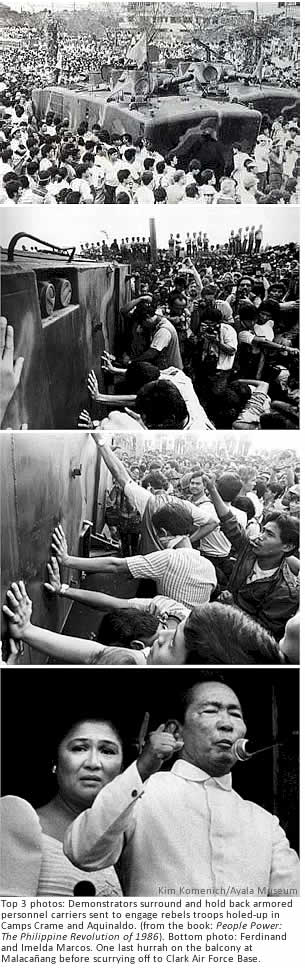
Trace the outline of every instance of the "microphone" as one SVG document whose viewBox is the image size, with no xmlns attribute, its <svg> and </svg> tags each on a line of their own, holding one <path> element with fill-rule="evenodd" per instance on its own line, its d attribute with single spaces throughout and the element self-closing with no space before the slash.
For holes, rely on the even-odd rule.
<svg viewBox="0 0 305 968">
<path fill-rule="evenodd" d="M 239 739 L 232 745 L 232 751 L 236 758 L 240 762 L 245 762 L 252 758 L 253 756 L 286 744 L 292 738 L 299 736 L 298 731 L 293 731 L 284 741 L 277 740 L 272 743 L 262 747 L 260 745 L 258 748 L 256 743 L 245 739 Z"/>
<path fill-rule="evenodd" d="M 83 880 L 76 883 L 73 890 L 73 896 L 96 896 L 96 890 L 94 884 L 90 881 Z"/>
</svg>

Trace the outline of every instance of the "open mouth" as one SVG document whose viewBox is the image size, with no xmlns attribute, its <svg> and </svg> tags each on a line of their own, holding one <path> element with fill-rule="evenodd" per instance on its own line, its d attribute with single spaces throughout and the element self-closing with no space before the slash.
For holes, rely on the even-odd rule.
<svg viewBox="0 0 305 968">
<path fill-rule="evenodd" d="M 216 744 L 218 747 L 224 750 L 231 750 L 232 748 L 232 741 L 226 740 L 222 740 Z"/>
</svg>

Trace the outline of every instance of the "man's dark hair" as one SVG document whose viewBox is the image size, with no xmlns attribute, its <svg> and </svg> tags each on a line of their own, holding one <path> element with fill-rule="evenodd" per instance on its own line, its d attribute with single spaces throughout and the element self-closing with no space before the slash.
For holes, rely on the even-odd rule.
<svg viewBox="0 0 305 968">
<path fill-rule="evenodd" d="M 107 612 L 102 619 L 97 634 L 97 641 L 105 645 L 109 645 L 114 646 L 118 645 L 125 648 L 130 648 L 133 640 L 138 639 L 141 641 L 151 638 L 157 630 L 159 623 L 159 617 L 133 607 L 116 612 L 116 611 Z"/>
<path fill-rule="evenodd" d="M 16 180 L 11 180 L 7 182 L 5 186 L 8 197 L 8 198 L 12 199 L 14 196 L 18 191 L 21 186 L 19 180 L 15 179 Z"/>
<path fill-rule="evenodd" d="M 154 365 L 148 362 L 142 361 L 132 361 L 128 364 L 124 384 L 124 392 L 129 393 L 136 393 L 146 384 L 158 380 L 161 371 Z"/>
<path fill-rule="evenodd" d="M 267 484 L 262 480 L 258 480 L 257 479 L 256 484 L 254 489 L 258 497 L 259 498 L 263 498 L 267 488 Z"/>
<path fill-rule="evenodd" d="M 135 407 L 136 411 L 141 414 L 142 418 L 149 429 L 183 429 L 186 421 L 189 416 L 185 402 L 179 390 L 172 384 L 168 381 L 160 379 L 159 380 L 148 384 L 141 389 L 137 395 Z"/>
<path fill-rule="evenodd" d="M 233 503 L 234 507 L 241 510 L 246 512 L 247 517 L 247 521 L 250 521 L 255 515 L 255 508 L 253 503 L 249 497 L 243 495 L 237 496 Z"/>
<path fill-rule="evenodd" d="M 299 549 L 299 530 L 300 526 L 299 519 L 284 512 L 273 511 L 268 513 L 266 517 L 266 522 L 275 522 L 279 530 L 282 543 L 290 546 L 290 553 Z"/>
<path fill-rule="evenodd" d="M 151 184 L 153 181 L 153 174 L 151 170 L 145 170 L 143 173 L 142 178 L 141 180 L 143 185 L 147 186 Z"/>
<path fill-rule="evenodd" d="M 162 527 L 171 534 L 175 536 L 178 535 L 189 535 L 193 528 L 193 522 L 192 515 L 188 508 L 184 505 L 182 501 L 178 501 L 171 503 L 166 503 L 160 508 L 156 510 L 152 516 L 152 523 L 158 532 Z"/>
<path fill-rule="evenodd" d="M 269 632 L 243 612 L 229 605 L 224 605 L 218 602 L 214 602 L 207 605 L 194 608 L 191 612 L 184 626 L 184 638 L 187 655 L 186 664 L 271 664 L 280 662 L 279 650 L 276 642 Z M 218 682 L 218 672 L 213 674 Z"/>
<path fill-rule="evenodd" d="M 216 485 L 220 495 L 223 500 L 230 502 L 234 500 L 240 492 L 242 485 L 242 481 L 237 475 L 230 473 L 224 473 L 218 479 L 217 477 Z"/>
<path fill-rule="evenodd" d="M 206 682 L 215 682 L 227 685 L 224 675 L 216 670 L 212 671 L 206 670 L 196 676 L 195 681 L 182 692 L 179 698 L 179 718 L 182 723 L 184 722 L 186 712 L 193 700 L 196 689 Z"/>
<path fill-rule="evenodd" d="M 168 482 L 165 476 L 157 468 L 153 469 L 151 466 L 149 473 L 143 478 L 142 483 L 142 487 L 146 488 L 146 489 L 150 486 L 156 490 L 168 490 Z"/>
</svg>

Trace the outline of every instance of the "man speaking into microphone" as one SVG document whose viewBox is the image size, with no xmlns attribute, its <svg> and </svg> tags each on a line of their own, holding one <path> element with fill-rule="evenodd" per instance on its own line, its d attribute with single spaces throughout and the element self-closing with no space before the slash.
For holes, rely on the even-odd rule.
<svg viewBox="0 0 305 968">
<path fill-rule="evenodd" d="M 136 762 L 99 792 L 91 807 L 78 816 L 68 829 L 64 843 L 64 852 L 77 867 L 89 871 L 115 865 L 125 896 L 141 896 L 241 893 L 275 895 L 298 894 L 298 856 L 291 848 L 277 818 L 255 803 L 243 799 L 232 788 L 231 770 L 237 760 L 234 744 L 245 737 L 246 728 L 240 703 L 232 689 L 214 672 L 194 684 L 184 696 L 182 721 L 177 738 L 161 726 L 151 734 Z M 159 772 L 162 764 L 174 756 L 176 761 L 169 772 Z"/>
</svg>

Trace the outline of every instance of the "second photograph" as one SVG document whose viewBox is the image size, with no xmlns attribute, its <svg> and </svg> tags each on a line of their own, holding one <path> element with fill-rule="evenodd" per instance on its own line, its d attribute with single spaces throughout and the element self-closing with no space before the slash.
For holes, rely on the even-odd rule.
<svg viewBox="0 0 305 968">
<path fill-rule="evenodd" d="M 195 206 L 152 209 L 129 209 L 122 221 L 121 210 L 108 206 L 102 220 L 99 209 L 70 207 L 68 221 L 63 210 L 49 208 L 47 224 L 40 207 L 7 209 L 0 235 L 2 250 L 2 383 L 1 416 L 3 429 L 88 429 L 98 424 L 111 433 L 126 431 L 131 433 L 162 429 L 201 433 L 212 430 L 296 429 L 299 424 L 299 217 L 297 208 L 261 207 L 257 217 L 248 206 L 212 211 Z"/>
</svg>

